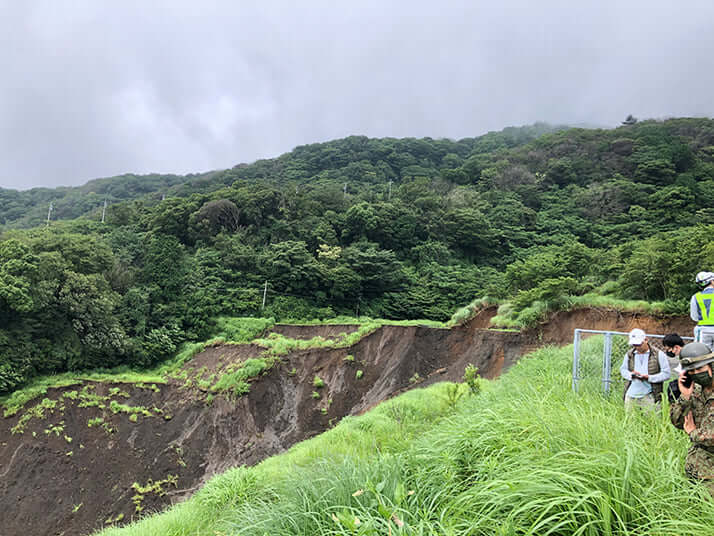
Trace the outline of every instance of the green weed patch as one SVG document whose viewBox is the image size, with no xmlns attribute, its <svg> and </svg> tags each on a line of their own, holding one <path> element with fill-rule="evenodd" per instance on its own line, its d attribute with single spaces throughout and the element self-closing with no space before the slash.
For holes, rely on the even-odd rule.
<svg viewBox="0 0 714 536">
<path fill-rule="evenodd" d="M 149 480 L 144 486 L 136 482 L 132 484 L 131 488 L 136 491 L 135 495 L 131 498 L 134 504 L 136 513 L 142 512 L 144 508 L 142 503 L 147 494 L 154 494 L 158 496 L 162 496 L 166 495 L 167 491 L 166 487 L 171 486 L 177 487 L 178 475 L 168 475 L 167 478 L 157 481 Z"/>
<path fill-rule="evenodd" d="M 234 370 L 228 372 L 221 375 L 217 382 L 211 387 L 211 391 L 218 393 L 227 392 L 235 396 L 240 396 L 249 392 L 249 387 L 248 380 L 256 377 L 270 369 L 276 360 L 269 358 L 254 358 L 249 359 L 242 363 Z"/>
</svg>

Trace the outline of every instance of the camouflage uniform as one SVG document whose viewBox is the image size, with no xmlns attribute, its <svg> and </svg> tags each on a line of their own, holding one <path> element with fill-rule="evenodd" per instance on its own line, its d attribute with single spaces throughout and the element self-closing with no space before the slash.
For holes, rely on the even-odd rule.
<svg viewBox="0 0 714 536">
<path fill-rule="evenodd" d="M 685 471 L 689 479 L 701 481 L 714 496 L 714 390 L 704 393 L 700 385 L 694 384 L 692 395 L 688 401 L 680 396 L 670 407 L 670 418 L 673 425 L 678 428 L 683 429 L 684 417 L 692 410 L 696 429 L 689 434 L 691 445 L 688 451 L 685 463 Z"/>
</svg>

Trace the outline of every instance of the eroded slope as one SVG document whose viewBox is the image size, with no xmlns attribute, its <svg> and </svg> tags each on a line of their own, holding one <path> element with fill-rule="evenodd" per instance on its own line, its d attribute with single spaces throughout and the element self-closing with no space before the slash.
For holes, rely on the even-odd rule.
<svg viewBox="0 0 714 536">
<path fill-rule="evenodd" d="M 48 391 L 45 401 L 35 400 L 17 415 L 0 420 L 0 513 L 3 535 L 87 534 L 109 523 L 123 523 L 187 497 L 213 475 L 235 465 L 254 464 L 324 430 L 344 416 L 360 413 L 407 388 L 443 380 L 460 380 L 467 364 L 474 363 L 485 377 L 495 377 L 527 351 L 544 344 L 570 343 L 573 327 L 607 327 L 624 331 L 636 325 L 655 333 L 688 328 L 686 320 L 660 320 L 600 310 L 556 314 L 556 321 L 524 333 L 480 329 L 494 312 L 486 310 L 467 325 L 450 329 L 384 326 L 347 348 L 320 348 L 288 353 L 262 376 L 251 381 L 249 392 L 243 396 L 215 395 L 210 387 L 221 375 L 264 351 L 255 345 L 223 345 L 209 348 L 195 357 L 166 385 L 87 384 Z M 292 326 L 278 329 L 296 338 L 309 338 L 313 328 Z"/>
</svg>

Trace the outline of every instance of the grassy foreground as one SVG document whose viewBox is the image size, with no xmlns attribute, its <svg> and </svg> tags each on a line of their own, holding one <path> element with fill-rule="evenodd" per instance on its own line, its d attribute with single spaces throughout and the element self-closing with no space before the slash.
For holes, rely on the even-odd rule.
<svg viewBox="0 0 714 536">
<path fill-rule="evenodd" d="M 494 382 L 484 382 L 481 394 L 455 399 L 448 384 L 413 390 L 376 408 L 365 416 L 344 418 L 336 428 L 251 468 L 235 468 L 213 479 L 189 501 L 126 527 L 106 529 L 101 536 L 168 535 L 352 535 L 695 535 L 711 534 L 714 518 L 714 503 L 702 487 L 689 483 L 683 476 L 683 461 L 689 440 L 663 416 L 623 412 L 618 395 L 607 400 L 597 394 L 574 395 L 569 388 L 572 348 L 540 350 Z M 597 352 L 597 340 L 585 341 L 590 351 Z"/>
</svg>

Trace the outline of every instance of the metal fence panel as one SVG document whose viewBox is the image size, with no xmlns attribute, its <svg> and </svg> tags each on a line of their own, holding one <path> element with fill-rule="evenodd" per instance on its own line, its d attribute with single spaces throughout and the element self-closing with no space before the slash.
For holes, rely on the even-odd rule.
<svg viewBox="0 0 714 536">
<path fill-rule="evenodd" d="M 625 355 L 629 348 L 627 332 L 623 332 L 600 330 L 574 329 L 573 348 L 572 387 L 574 392 L 601 392 L 606 396 L 618 390 L 617 386 L 625 385 L 620 373 L 620 368 Z M 646 334 L 651 346 L 658 350 L 662 349 L 661 341 L 664 334 Z M 695 329 L 695 337 L 681 337 L 686 343 L 700 338 L 699 330 Z"/>
</svg>

